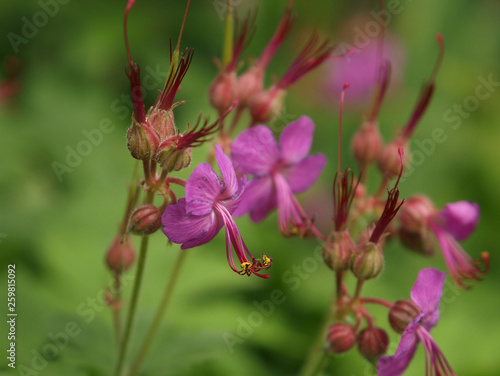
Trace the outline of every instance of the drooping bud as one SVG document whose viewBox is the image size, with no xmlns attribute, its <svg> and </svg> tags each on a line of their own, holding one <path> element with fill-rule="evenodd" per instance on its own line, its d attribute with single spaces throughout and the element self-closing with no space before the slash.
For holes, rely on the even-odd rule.
<svg viewBox="0 0 500 376">
<path fill-rule="evenodd" d="M 384 265 L 384 258 L 381 250 L 378 245 L 372 242 L 367 242 L 351 257 L 351 270 L 358 279 L 365 280 L 377 277 L 383 269 Z"/>
<path fill-rule="evenodd" d="M 250 113 L 251 115 L 253 124 L 261 123 L 265 123 L 269 121 L 274 117 L 280 113 L 283 107 L 283 99 L 286 94 L 285 90 L 278 89 L 274 86 L 269 89 L 261 92 L 253 96 L 249 104 Z"/>
<path fill-rule="evenodd" d="M 161 167 L 169 172 L 178 171 L 182 170 L 186 168 L 190 165 L 192 157 L 191 156 L 191 148 L 183 149 L 178 149 L 176 145 L 172 145 L 169 140 L 165 140 L 162 144 L 160 144 L 158 153 L 156 158 Z"/>
<path fill-rule="evenodd" d="M 406 299 L 402 299 L 404 300 L 399 300 L 394 303 L 389 312 L 388 318 L 391 326 L 397 333 L 403 333 L 407 326 L 420 314 L 421 310 L 413 301 Z"/>
<path fill-rule="evenodd" d="M 159 138 L 157 133 L 152 128 L 145 124 L 141 124 L 134 119 L 133 118 L 132 125 L 127 132 L 127 146 L 131 154 L 135 159 L 144 160 L 150 160 L 155 154 L 159 144 Z"/>
<path fill-rule="evenodd" d="M 428 219 L 437 212 L 437 211 L 430 199 L 422 195 L 418 195 L 407 199 L 405 205 L 401 209 L 397 217 L 405 231 L 416 232 L 420 232 L 426 227 Z"/>
<path fill-rule="evenodd" d="M 129 223 L 128 232 L 138 235 L 148 235 L 153 233 L 158 230 L 161 225 L 161 214 L 160 210 L 156 207 L 152 205 L 142 205 L 133 211 L 130 217 Z"/>
<path fill-rule="evenodd" d="M 356 334 L 354 328 L 347 324 L 343 323 L 336 323 L 331 325 L 328 331 L 327 336 L 327 348 L 330 352 L 335 353 L 341 353 L 345 352 L 349 350 L 355 345 L 356 341 Z"/>
<path fill-rule="evenodd" d="M 223 113 L 227 111 L 232 104 L 236 96 L 236 73 L 233 71 L 222 71 L 216 78 L 210 87 L 209 92 L 209 99 L 211 104 L 219 113 Z"/>
<path fill-rule="evenodd" d="M 370 361 L 374 362 L 381 356 L 386 353 L 388 347 L 389 339 L 386 331 L 380 328 L 374 327 L 369 327 L 364 329 L 359 333 L 358 338 L 358 349 L 361 354 Z"/>
<path fill-rule="evenodd" d="M 135 253 L 133 245 L 130 237 L 126 235 L 118 235 L 113 241 L 108 250 L 105 261 L 107 265 L 110 270 L 116 273 L 120 273 L 128 269 L 132 266 L 135 259 Z"/>
<path fill-rule="evenodd" d="M 398 149 L 403 149 L 404 153 L 403 165 L 407 163 L 409 154 L 407 151 L 407 140 L 398 136 L 397 138 L 390 143 L 383 147 L 378 156 L 378 168 L 386 177 L 391 178 L 399 175 L 401 170 L 401 161 L 400 156 L 398 153 Z"/>
<path fill-rule="evenodd" d="M 336 230 L 328 239 L 323 248 L 323 259 L 328 267 L 336 272 L 346 270 L 349 268 L 352 255 L 354 251 L 354 245 L 347 231 L 337 232 Z"/>
<path fill-rule="evenodd" d="M 382 139 L 376 122 L 372 121 L 367 121 L 362 124 L 361 128 L 357 131 L 353 137 L 351 145 L 352 152 L 357 161 L 361 166 L 365 166 L 377 160 L 382 144 Z"/>
</svg>

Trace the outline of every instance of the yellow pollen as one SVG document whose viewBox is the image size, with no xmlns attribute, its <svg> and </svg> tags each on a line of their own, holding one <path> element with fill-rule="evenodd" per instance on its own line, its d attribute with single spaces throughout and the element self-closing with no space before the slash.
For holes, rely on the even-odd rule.
<svg viewBox="0 0 500 376">
<path fill-rule="evenodd" d="M 251 269 L 252 264 L 249 262 L 243 262 L 241 265 L 242 271 L 245 272 Z"/>
<path fill-rule="evenodd" d="M 262 257 L 263 262 L 262 260 L 262 262 L 264 266 L 268 266 L 271 262 L 271 260 L 267 255 L 263 254 Z"/>
</svg>

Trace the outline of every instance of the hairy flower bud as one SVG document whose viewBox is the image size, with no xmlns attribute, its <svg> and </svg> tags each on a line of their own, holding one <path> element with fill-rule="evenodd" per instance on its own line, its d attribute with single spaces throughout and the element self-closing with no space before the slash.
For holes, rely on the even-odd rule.
<svg viewBox="0 0 500 376">
<path fill-rule="evenodd" d="M 212 106 L 221 113 L 227 111 L 232 104 L 235 98 L 236 94 L 236 75 L 234 71 L 226 72 L 224 71 L 219 74 L 211 85 L 209 91 L 209 99 Z"/>
<path fill-rule="evenodd" d="M 370 361 L 375 361 L 382 355 L 386 353 L 388 347 L 389 339 L 386 331 L 380 328 L 373 327 L 369 327 L 362 330 L 358 335 L 358 349 L 361 354 Z"/>
<path fill-rule="evenodd" d="M 345 352 L 349 350 L 355 345 L 356 341 L 356 336 L 354 328 L 347 324 L 343 323 L 336 323 L 331 325 L 328 331 L 327 336 L 327 349 L 333 353 L 341 353 Z"/>
<path fill-rule="evenodd" d="M 323 258 L 328 267 L 336 272 L 349 269 L 351 257 L 354 251 L 354 246 L 349 234 L 346 230 L 341 232 L 334 232 L 328 239 L 323 248 Z"/>
<path fill-rule="evenodd" d="M 398 231 L 398 236 L 402 244 L 412 250 L 418 253 L 425 255 L 430 255 L 434 254 L 434 247 L 433 242 L 430 237 L 429 229 L 423 229 L 420 231 L 412 231 L 408 230 L 404 227 L 401 227 Z"/>
<path fill-rule="evenodd" d="M 239 106 L 247 106 L 250 102 L 253 96 L 262 91 L 264 73 L 261 68 L 254 66 L 253 65 L 250 69 L 238 77 L 236 87 L 236 93 Z"/>
<path fill-rule="evenodd" d="M 378 166 L 380 171 L 386 176 L 390 177 L 394 177 L 399 175 L 401 171 L 401 159 L 398 150 L 403 147 L 404 153 L 404 164 L 408 160 L 409 154 L 407 151 L 407 143 L 406 139 L 400 138 L 396 138 L 395 140 L 385 146 L 380 152 L 378 158 Z"/>
<path fill-rule="evenodd" d="M 190 165 L 192 157 L 191 156 L 192 153 L 191 148 L 183 149 L 177 149 L 168 139 L 159 145 L 159 150 L 157 154 L 156 159 L 162 168 L 167 170 L 169 172 L 178 171 L 182 170 L 186 168 Z"/>
<path fill-rule="evenodd" d="M 174 136 L 177 132 L 177 130 L 172 109 L 166 111 L 162 109 L 157 109 L 147 115 L 147 122 L 153 130 L 154 129 L 158 134 L 160 142 L 170 137 Z"/>
<path fill-rule="evenodd" d="M 404 300 L 399 300 L 394 303 L 389 312 L 388 318 L 391 326 L 395 331 L 399 333 L 403 333 L 407 326 L 419 315 L 421 311 L 419 307 L 411 300 L 403 299 Z"/>
<path fill-rule="evenodd" d="M 417 195 L 406 200 L 399 213 L 397 218 L 398 218 L 403 228 L 408 231 L 415 232 L 419 232 L 427 226 L 427 221 L 432 215 L 436 213 L 436 210 L 431 200 L 426 197 L 421 195 Z"/>
<path fill-rule="evenodd" d="M 283 99 L 287 91 L 281 89 L 271 88 L 269 90 L 263 91 L 253 96 L 249 104 L 250 113 L 254 124 L 259 123 L 263 123 L 267 122 L 280 113 L 282 109 L 283 105 Z"/>
<path fill-rule="evenodd" d="M 135 159 L 144 160 L 150 160 L 155 154 L 159 144 L 159 138 L 157 132 L 147 125 L 138 123 L 133 118 L 132 125 L 127 132 L 127 146 L 131 154 Z"/>
<path fill-rule="evenodd" d="M 373 162 L 376 160 L 380 152 L 382 144 L 382 140 L 379 132 L 377 123 L 371 121 L 367 121 L 362 124 L 361 128 L 357 131 L 353 137 L 351 145 L 352 153 L 360 165 L 363 166 Z"/>
<path fill-rule="evenodd" d="M 126 235 L 119 235 L 114 239 L 107 252 L 105 261 L 109 269 L 110 270 L 116 273 L 120 273 L 130 268 L 135 260 L 135 252 L 130 237 Z"/>
<path fill-rule="evenodd" d="M 146 235 L 154 233 L 161 225 L 161 214 L 160 210 L 156 207 L 152 205 L 142 205 L 134 210 L 131 215 L 129 221 L 128 231 L 134 234 L 139 235 Z"/>
<path fill-rule="evenodd" d="M 351 270 L 356 277 L 363 280 L 371 279 L 377 277 L 383 269 L 384 264 L 384 260 L 382 252 L 378 245 L 371 242 L 367 242 L 351 257 Z"/>
</svg>

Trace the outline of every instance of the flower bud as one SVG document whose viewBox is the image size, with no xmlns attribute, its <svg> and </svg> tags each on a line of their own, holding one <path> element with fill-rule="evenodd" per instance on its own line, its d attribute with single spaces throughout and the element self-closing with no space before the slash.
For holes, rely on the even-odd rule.
<svg viewBox="0 0 500 376">
<path fill-rule="evenodd" d="M 134 210 L 131 215 L 129 221 L 128 232 L 138 235 L 146 235 L 154 233 L 161 225 L 161 214 L 160 210 L 156 207 L 152 205 L 142 205 Z"/>
<path fill-rule="evenodd" d="M 363 123 L 360 129 L 355 134 L 352 140 L 351 147 L 353 155 L 361 166 L 374 162 L 377 158 L 380 152 L 382 144 L 381 136 L 379 132 L 377 123 L 372 121 L 368 121 Z"/>
<path fill-rule="evenodd" d="M 161 109 L 157 109 L 150 114 L 147 119 L 148 125 L 158 133 L 160 142 L 173 136 L 177 134 L 177 130 L 172 109 L 166 111 Z"/>
<path fill-rule="evenodd" d="M 343 231 L 341 232 L 334 232 L 332 236 L 329 237 L 323 248 L 323 258 L 328 267 L 336 272 L 349 269 L 351 257 L 354 251 L 354 245 L 347 231 Z"/>
<path fill-rule="evenodd" d="M 327 349 L 333 353 L 341 353 L 345 352 L 349 350 L 355 345 L 356 341 L 356 336 L 354 328 L 344 323 L 337 323 L 330 326 L 327 335 Z"/>
<path fill-rule="evenodd" d="M 408 231 L 414 232 L 418 232 L 426 227 L 428 218 L 435 214 L 436 210 L 432 202 L 426 197 L 421 195 L 417 195 L 406 200 L 404 205 L 401 208 L 398 214 L 398 218 L 403 228 Z"/>
<path fill-rule="evenodd" d="M 283 105 L 283 101 L 286 91 L 281 89 L 277 89 L 272 87 L 268 90 L 260 92 L 252 97 L 252 99 L 249 104 L 249 107 L 253 123 L 264 123 L 269 121 L 275 116 L 281 112 Z"/>
<path fill-rule="evenodd" d="M 369 327 L 364 329 L 359 333 L 358 338 L 358 349 L 361 354 L 370 361 L 375 361 L 382 355 L 386 353 L 388 347 L 389 339 L 386 331 L 380 328 L 373 327 Z"/>
<path fill-rule="evenodd" d="M 134 120 L 133 118 L 132 125 L 127 132 L 127 146 L 131 154 L 135 159 L 144 160 L 148 160 L 152 158 L 156 152 L 159 144 L 159 137 L 155 130 L 145 124 L 141 124 Z"/>
<path fill-rule="evenodd" d="M 401 160 L 398 151 L 401 147 L 404 149 L 404 164 L 408 159 L 409 154 L 407 151 L 407 143 L 405 139 L 401 138 L 398 138 L 393 141 L 384 147 L 380 152 L 378 158 L 378 166 L 380 171 L 386 176 L 391 177 L 398 176 L 401 170 Z"/>
<path fill-rule="evenodd" d="M 429 256 L 434 253 L 434 247 L 433 242 L 430 237 L 428 229 L 423 229 L 420 231 L 412 231 L 408 230 L 404 227 L 401 227 L 398 231 L 398 236 L 402 244 L 408 248 L 418 253 Z"/>
<path fill-rule="evenodd" d="M 249 104 L 253 96 L 262 91 L 263 81 L 263 77 L 264 73 L 261 68 L 254 66 L 253 65 L 250 69 L 238 77 L 236 85 L 236 95 L 238 100 L 238 104 L 243 107 Z"/>
<path fill-rule="evenodd" d="M 384 260 L 382 252 L 377 244 L 371 242 L 367 242 L 351 257 L 351 270 L 356 277 L 363 280 L 371 279 L 377 277 L 383 269 L 384 264 Z"/>
<path fill-rule="evenodd" d="M 135 260 L 135 252 L 130 237 L 126 235 L 119 235 L 114 239 L 107 252 L 105 261 L 107 265 L 110 270 L 116 273 L 120 273 L 130 268 Z"/>
<path fill-rule="evenodd" d="M 157 154 L 156 159 L 162 168 L 167 170 L 169 172 L 182 170 L 190 165 L 192 159 L 191 154 L 192 153 L 191 148 L 184 149 L 178 150 L 175 145 L 172 145 L 170 141 L 166 140 L 159 146 L 159 150 Z"/>
<path fill-rule="evenodd" d="M 221 113 L 224 113 L 231 106 L 236 95 L 236 75 L 234 71 L 227 72 L 223 71 L 216 78 L 210 87 L 209 92 L 209 99 L 212 106 Z"/>
<path fill-rule="evenodd" d="M 398 333 L 403 333 L 407 326 L 420 314 L 421 310 L 413 301 L 407 299 L 403 299 L 395 302 L 391 308 L 388 316 L 391 327 Z"/>
</svg>

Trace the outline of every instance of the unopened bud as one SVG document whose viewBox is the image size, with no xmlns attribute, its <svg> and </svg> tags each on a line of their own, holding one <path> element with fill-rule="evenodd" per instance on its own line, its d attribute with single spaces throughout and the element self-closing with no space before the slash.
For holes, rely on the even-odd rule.
<svg viewBox="0 0 500 376">
<path fill-rule="evenodd" d="M 371 242 L 367 242 L 351 257 L 351 270 L 358 279 L 365 280 L 377 277 L 383 269 L 384 264 L 384 260 L 382 252 L 377 244 Z"/>
<path fill-rule="evenodd" d="M 250 69 L 238 77 L 236 87 L 236 93 L 239 106 L 247 106 L 250 102 L 253 96 L 262 91 L 264 73 L 261 68 L 254 66 L 253 65 Z"/>
<path fill-rule="evenodd" d="M 337 323 L 330 326 L 327 335 L 327 349 L 333 353 L 341 353 L 345 352 L 349 350 L 355 345 L 356 341 L 356 336 L 354 328 L 347 324 L 343 323 Z"/>
<path fill-rule="evenodd" d="M 323 248 L 323 258 L 328 267 L 336 272 L 349 269 L 351 256 L 354 250 L 354 245 L 347 231 L 343 231 L 341 232 L 334 232 L 332 236 L 329 237 Z"/>
<path fill-rule="evenodd" d="M 403 228 L 408 231 L 414 232 L 418 232 L 425 228 L 427 224 L 427 220 L 434 214 L 437 212 L 431 200 L 426 197 L 421 195 L 417 195 L 406 200 L 404 205 L 401 208 L 398 214 L 398 218 Z"/>
<path fill-rule="evenodd" d="M 434 254 L 434 246 L 433 241 L 430 236 L 429 230 L 425 229 L 418 231 L 412 231 L 408 230 L 404 227 L 400 227 L 397 234 L 402 244 L 408 248 L 418 253 L 428 256 Z"/>
<path fill-rule="evenodd" d="M 159 137 L 155 130 L 145 124 L 140 124 L 133 119 L 132 125 L 127 132 L 127 146 L 131 154 L 135 159 L 144 160 L 148 160 L 152 158 L 156 152 L 159 144 Z"/>
<path fill-rule="evenodd" d="M 404 151 L 404 164 L 408 160 L 409 154 L 407 151 L 407 143 L 406 139 L 400 138 L 396 138 L 395 140 L 385 146 L 380 152 L 378 158 L 378 166 L 380 171 L 385 175 L 389 177 L 398 176 L 401 171 L 401 160 L 400 155 L 398 151 L 402 147 Z"/>
<path fill-rule="evenodd" d="M 167 140 L 160 144 L 156 159 L 162 168 L 169 172 L 182 170 L 186 168 L 190 165 L 192 157 L 191 156 L 191 148 L 183 149 L 179 150 Z"/>
<path fill-rule="evenodd" d="M 379 132 L 377 122 L 369 121 L 364 123 L 361 127 L 355 134 L 352 140 L 351 147 L 353 155 L 361 166 L 374 162 L 377 158 L 380 152 L 382 144 L 381 136 Z"/>
<path fill-rule="evenodd" d="M 113 241 L 107 252 L 105 261 L 107 265 L 110 270 L 116 273 L 120 273 L 128 269 L 132 266 L 135 259 L 135 252 L 130 237 L 125 235 L 118 235 Z"/>
<path fill-rule="evenodd" d="M 402 300 L 399 300 L 394 303 L 389 312 L 389 322 L 392 328 L 398 333 L 403 333 L 407 326 L 420 314 L 421 310 L 413 301 L 406 299 Z"/>
<path fill-rule="evenodd" d="M 161 224 L 161 214 L 160 210 L 156 207 L 152 205 L 142 205 L 134 210 L 131 215 L 129 220 L 129 224 L 128 231 L 134 234 L 139 235 L 146 235 L 151 234 L 158 230 Z"/>
<path fill-rule="evenodd" d="M 173 136 L 177 134 L 177 130 L 172 109 L 166 111 L 161 109 L 157 109 L 148 115 L 147 119 L 148 125 L 158 133 L 160 142 Z"/>
<path fill-rule="evenodd" d="M 383 329 L 374 327 L 369 327 L 364 329 L 359 333 L 358 338 L 358 350 L 364 357 L 370 361 L 375 361 L 381 356 L 386 353 L 388 347 L 389 339 L 387 333 Z"/>
<path fill-rule="evenodd" d="M 249 107 L 252 119 L 254 123 L 263 123 L 267 122 L 280 113 L 282 109 L 284 96 L 286 95 L 286 91 L 281 89 L 272 88 L 268 89 L 270 90 L 263 91 L 253 96 L 251 102 L 249 103 Z"/>
<path fill-rule="evenodd" d="M 212 106 L 221 113 L 227 111 L 232 104 L 235 98 L 236 94 L 236 75 L 234 71 L 228 72 L 222 71 L 216 78 L 210 87 L 209 92 L 209 99 Z"/>
</svg>

